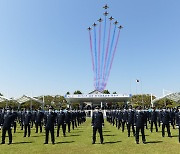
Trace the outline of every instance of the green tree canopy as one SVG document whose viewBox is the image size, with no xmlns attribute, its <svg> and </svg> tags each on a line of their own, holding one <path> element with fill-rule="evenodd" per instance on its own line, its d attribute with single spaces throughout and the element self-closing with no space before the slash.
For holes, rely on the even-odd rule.
<svg viewBox="0 0 180 154">
<path fill-rule="evenodd" d="M 70 95 L 70 92 L 65 93 L 68 95 Z"/>
<path fill-rule="evenodd" d="M 107 90 L 105 90 L 104 89 L 103 94 L 109 94 L 111 93 Z"/>
<path fill-rule="evenodd" d="M 130 101 L 130 104 L 134 107 L 139 106 L 150 107 L 151 106 L 151 95 L 149 94 L 145 94 L 141 95 L 133 95 Z M 155 96 L 153 96 L 152 95 L 153 99 L 155 99 Z"/>
<path fill-rule="evenodd" d="M 75 94 L 81 94 L 83 93 L 79 90 L 78 90 L 73 93 Z"/>
</svg>

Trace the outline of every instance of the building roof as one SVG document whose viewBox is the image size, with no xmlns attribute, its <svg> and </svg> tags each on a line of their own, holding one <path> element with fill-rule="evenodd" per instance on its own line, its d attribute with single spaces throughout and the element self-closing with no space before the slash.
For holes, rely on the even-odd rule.
<svg viewBox="0 0 180 154">
<path fill-rule="evenodd" d="M 9 101 L 9 99 L 2 96 L 0 96 L 0 102 Z"/>
<path fill-rule="evenodd" d="M 44 102 L 40 100 L 33 97 L 28 96 L 24 95 L 18 99 L 15 100 L 21 104 L 24 103 L 28 101 L 32 101 L 30 100 L 41 103 L 42 105 L 43 103 Z"/>
<path fill-rule="evenodd" d="M 89 93 L 90 94 L 103 94 L 103 93 L 97 90 L 95 90 Z"/>
<path fill-rule="evenodd" d="M 152 101 L 152 103 L 155 103 L 160 100 L 164 99 L 168 99 L 172 100 L 176 102 L 180 102 L 180 92 L 175 92 L 177 93 L 171 93 L 166 95 L 162 97 L 157 98 Z"/>
<path fill-rule="evenodd" d="M 119 94 L 101 94 L 103 93 L 97 94 L 92 94 L 92 93 L 90 94 L 86 94 L 88 95 L 83 94 L 69 95 L 65 95 L 65 97 L 66 101 L 71 103 L 84 102 L 93 102 L 97 103 L 106 102 L 125 102 L 129 101 L 129 100 L 131 97 L 131 95 Z M 94 92 L 96 93 L 98 91 Z"/>
</svg>

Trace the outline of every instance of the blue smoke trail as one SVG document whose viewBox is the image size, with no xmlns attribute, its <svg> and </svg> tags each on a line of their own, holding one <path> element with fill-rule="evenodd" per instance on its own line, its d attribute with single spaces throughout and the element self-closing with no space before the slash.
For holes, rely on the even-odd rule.
<svg viewBox="0 0 180 154">
<path fill-rule="evenodd" d="M 97 44 L 96 37 L 96 27 L 94 25 L 94 40 L 95 54 L 95 69 L 96 83 L 96 91 L 97 89 L 97 46 L 96 42 Z"/>
<path fill-rule="evenodd" d="M 111 43 L 110 50 L 107 63 L 106 68 L 105 76 L 105 80 L 106 82 L 107 74 L 108 76 L 110 62 L 112 55 L 112 51 L 114 43 L 115 36 L 116 30 L 116 25 L 115 25 L 112 39 Z M 106 83 L 105 82 L 105 84 L 106 84 Z"/>
<path fill-rule="evenodd" d="M 119 39 L 120 35 L 120 28 L 118 33 L 117 38 L 113 52 L 113 56 L 112 57 L 110 66 L 109 70 L 106 80 L 105 88 L 106 87 L 108 80 L 109 76 L 112 66 L 112 65 L 114 58 L 116 52 Z"/>
<path fill-rule="evenodd" d="M 103 82 L 102 84 L 103 73 L 102 72 L 104 63 L 104 59 L 105 47 L 106 31 L 106 15 L 105 17 L 104 27 L 104 31 L 103 44 L 103 48 L 102 53 L 101 64 L 100 73 L 101 71 L 100 75 L 101 81 L 101 85 L 102 87 Z M 103 87 L 99 88 L 101 89 Z"/>
</svg>

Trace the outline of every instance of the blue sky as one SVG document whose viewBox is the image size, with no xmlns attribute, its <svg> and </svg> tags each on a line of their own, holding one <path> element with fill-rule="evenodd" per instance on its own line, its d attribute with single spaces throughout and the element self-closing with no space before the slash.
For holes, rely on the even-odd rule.
<svg viewBox="0 0 180 154">
<path fill-rule="evenodd" d="M 0 64 L 1 68 L 0 81 L 0 91 L 7 97 L 18 97 L 24 94 L 36 96 L 46 94 L 50 94 L 54 95 L 59 94 L 63 95 L 68 91 L 73 92 L 78 89 L 85 93 L 91 92 L 94 88 L 93 83 L 93 74 L 91 62 L 88 33 L 86 29 L 89 26 L 100 17 L 103 17 L 103 12 L 102 5 L 109 4 L 109 13 L 115 17 L 124 27 L 121 34 L 117 51 L 108 83 L 107 87 L 111 92 L 116 91 L 119 93 L 152 93 L 158 96 L 162 95 L 162 89 L 166 89 L 175 92 L 180 91 L 180 73 L 179 69 L 180 63 L 180 8 L 180 0 L 151 0 L 147 1 L 141 0 L 128 0 L 124 1 L 118 0 L 28 0 L 0 0 Z M 141 84 L 137 85 L 135 80 L 140 78 Z"/>
</svg>

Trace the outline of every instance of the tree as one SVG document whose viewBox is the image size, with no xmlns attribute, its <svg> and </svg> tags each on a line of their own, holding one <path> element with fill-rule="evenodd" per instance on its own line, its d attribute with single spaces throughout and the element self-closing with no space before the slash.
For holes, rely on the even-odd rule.
<svg viewBox="0 0 180 154">
<path fill-rule="evenodd" d="M 0 92 L 0 96 L 3 96 L 2 92 L 1 94 Z"/>
<path fill-rule="evenodd" d="M 172 108 L 177 106 L 177 103 L 175 101 L 165 98 L 163 99 L 161 99 L 154 103 L 154 106 L 158 108 L 160 108 L 167 107 Z"/>
<path fill-rule="evenodd" d="M 70 95 L 70 92 L 67 92 L 66 95 Z"/>
<path fill-rule="evenodd" d="M 72 103 L 71 105 L 72 109 L 77 109 L 78 111 L 80 104 L 81 103 Z"/>
<path fill-rule="evenodd" d="M 113 94 L 117 94 L 117 92 L 113 92 Z"/>
<path fill-rule="evenodd" d="M 109 94 L 111 93 L 107 90 L 105 90 L 104 89 L 103 94 Z"/>
<path fill-rule="evenodd" d="M 140 106 L 149 107 L 151 106 L 151 96 L 150 94 L 145 94 L 141 95 L 133 95 L 130 101 L 130 104 L 134 107 Z M 153 96 L 152 95 L 153 99 L 155 99 L 155 96 Z"/>
<path fill-rule="evenodd" d="M 81 94 L 83 93 L 79 90 L 78 90 L 73 93 L 75 94 Z"/>
</svg>

